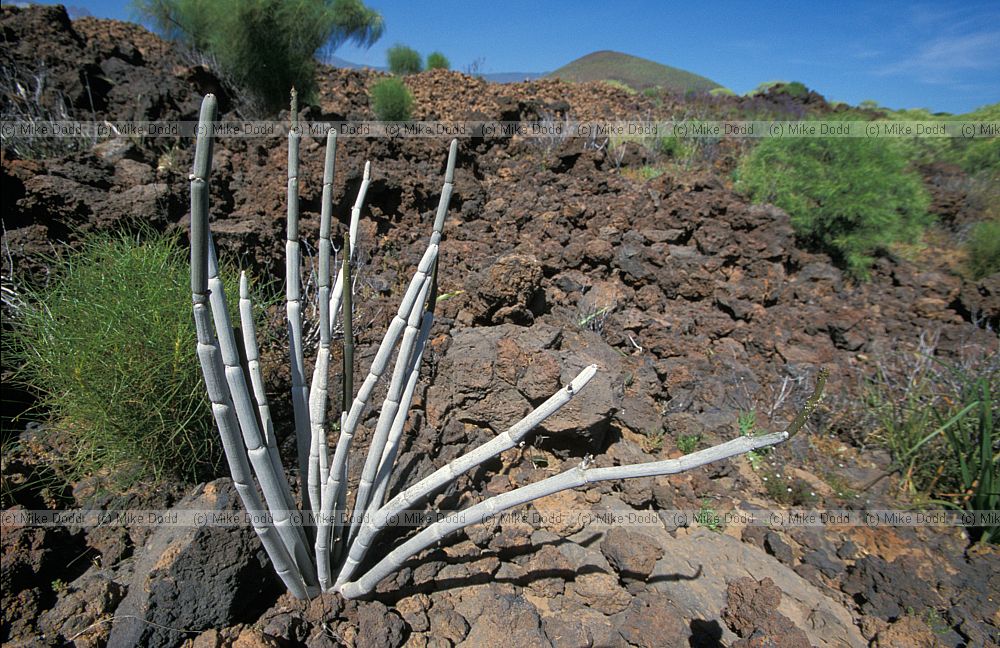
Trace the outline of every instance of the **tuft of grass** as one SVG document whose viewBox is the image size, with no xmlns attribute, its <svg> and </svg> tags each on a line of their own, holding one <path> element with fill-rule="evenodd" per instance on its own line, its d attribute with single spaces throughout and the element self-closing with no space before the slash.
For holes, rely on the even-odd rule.
<svg viewBox="0 0 1000 648">
<path fill-rule="evenodd" d="M 609 305 L 601 308 L 592 310 L 580 318 L 577 322 L 578 328 L 591 330 L 600 333 L 603 329 L 603 325 L 606 318 L 612 309 Z"/>
<path fill-rule="evenodd" d="M 697 446 L 700 442 L 702 438 L 700 434 L 688 434 L 686 435 L 681 435 L 677 440 L 677 447 L 679 451 L 686 455 L 694 451 Z"/>
<path fill-rule="evenodd" d="M 94 475 L 111 489 L 124 489 L 137 482 L 171 477 L 195 480 L 214 472 L 219 459 L 216 435 L 196 356 L 194 323 L 190 315 L 189 271 L 186 255 L 175 238 L 152 234 L 141 243 L 124 235 L 99 235 L 85 241 L 81 249 L 52 259 L 52 277 L 47 286 L 29 293 L 4 345 L 16 369 L 15 380 L 39 395 L 40 410 L 51 419 L 41 433 L 62 459 L 54 468 L 70 482 Z M 234 283 L 227 290 L 235 297 Z"/>
<path fill-rule="evenodd" d="M 706 497 L 702 500 L 700 508 L 695 517 L 695 522 L 711 531 L 721 533 L 724 527 L 722 518 L 711 504 L 710 499 Z"/>
<path fill-rule="evenodd" d="M 465 290 L 460 289 L 438 295 L 435 303 L 440 303 L 452 299 L 461 295 L 465 293 Z"/>
<path fill-rule="evenodd" d="M 967 263 L 970 271 L 975 279 L 980 279 L 1000 271 L 1000 221 L 993 220 L 977 223 L 971 230 L 966 245 L 968 256 Z"/>
<path fill-rule="evenodd" d="M 738 429 L 741 436 L 755 436 L 759 432 L 757 427 L 755 410 L 749 410 L 747 411 L 741 411 L 737 420 Z M 763 463 L 765 456 L 770 452 L 769 447 L 764 449 L 748 451 L 745 455 L 751 466 L 754 471 L 759 471 Z"/>
<path fill-rule="evenodd" d="M 817 500 L 816 494 L 804 480 L 797 478 L 793 478 L 776 471 L 768 471 L 762 478 L 767 493 L 771 499 L 780 504 L 787 506 L 806 506 L 814 504 Z"/>
<path fill-rule="evenodd" d="M 412 94 L 399 78 L 392 77 L 381 80 L 374 84 L 371 90 L 370 98 L 373 111 L 378 119 L 382 121 L 405 121 L 410 119 L 413 102 Z"/>
<path fill-rule="evenodd" d="M 647 452 L 656 453 L 662 450 L 666 435 L 666 431 L 662 428 L 659 431 L 653 432 L 645 436 L 644 445 Z"/>
<path fill-rule="evenodd" d="M 757 433 L 756 418 L 756 410 L 748 410 L 746 411 L 741 411 L 738 416 L 737 422 L 740 434 L 743 436 L 753 436 Z"/>
<path fill-rule="evenodd" d="M 888 450 L 892 458 L 890 473 L 899 473 L 900 487 L 918 500 L 959 510 L 1000 512 L 1000 428 L 996 425 L 1000 412 L 1000 401 L 995 397 L 1000 391 L 1000 356 L 998 352 L 960 365 L 946 363 L 932 355 L 932 347 L 925 347 L 918 353 L 894 364 L 882 364 L 866 386 L 866 403 L 878 428 L 872 439 Z M 973 539 L 985 542 L 1000 542 L 1000 525 L 969 529 Z"/>
<path fill-rule="evenodd" d="M 916 618 L 923 622 L 935 635 L 942 635 L 948 632 L 951 628 L 947 621 L 941 615 L 939 611 L 931 607 L 924 608 L 923 612 L 919 613 L 911 606 L 906 607 L 907 616 Z"/>
<path fill-rule="evenodd" d="M 836 497 L 847 500 L 856 499 L 858 495 L 857 491 L 853 488 L 848 480 L 843 476 L 833 472 L 825 472 L 820 476 L 833 491 Z"/>
<path fill-rule="evenodd" d="M 831 253 L 856 278 L 866 277 L 876 254 L 887 250 L 895 244 L 915 241 L 932 220 L 928 212 L 929 198 L 920 178 L 908 168 L 906 158 L 891 141 L 850 138 L 776 138 L 762 140 L 742 162 L 737 173 L 737 188 L 756 202 L 770 202 L 787 211 L 798 236 L 808 244 Z"/>
</svg>

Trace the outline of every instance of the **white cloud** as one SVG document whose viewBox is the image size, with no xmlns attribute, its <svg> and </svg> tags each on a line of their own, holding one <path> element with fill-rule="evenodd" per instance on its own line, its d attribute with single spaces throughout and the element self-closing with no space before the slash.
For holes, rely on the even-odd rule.
<svg viewBox="0 0 1000 648">
<path fill-rule="evenodd" d="M 938 36 L 929 40 L 919 47 L 913 55 L 896 63 L 884 67 L 876 73 L 883 76 L 894 75 L 910 75 L 930 83 L 950 83 L 956 80 L 953 75 L 994 70 L 1000 71 L 1000 30 L 959 35 Z"/>
</svg>

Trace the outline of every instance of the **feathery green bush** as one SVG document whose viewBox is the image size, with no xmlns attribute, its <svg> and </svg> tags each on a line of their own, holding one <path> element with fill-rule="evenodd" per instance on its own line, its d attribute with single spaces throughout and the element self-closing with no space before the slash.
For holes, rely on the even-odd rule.
<svg viewBox="0 0 1000 648">
<path fill-rule="evenodd" d="M 415 74 L 422 71 L 422 60 L 420 54 L 415 50 L 402 44 L 397 44 L 388 49 L 387 54 L 387 60 L 389 69 L 393 74 L 402 75 Z"/>
<path fill-rule="evenodd" d="M 373 111 L 378 119 L 382 121 L 404 121 L 410 119 L 413 102 L 412 95 L 400 78 L 391 77 L 380 80 L 371 87 L 370 99 Z"/>
<path fill-rule="evenodd" d="M 426 65 L 426 69 L 430 70 L 437 69 L 443 69 L 447 70 L 450 69 L 450 61 L 440 52 L 432 52 L 427 56 Z"/>
<path fill-rule="evenodd" d="M 770 202 L 786 210 L 799 237 L 807 243 L 832 254 L 855 277 L 862 278 L 867 275 L 875 254 L 899 242 L 914 241 L 931 221 L 927 211 L 929 199 L 918 175 L 908 169 L 906 159 L 891 142 L 850 138 L 803 138 L 765 139 L 742 161 L 737 173 L 737 188 L 756 202 Z"/>
<path fill-rule="evenodd" d="M 86 241 L 81 250 L 54 258 L 52 277 L 47 286 L 27 295 L 26 303 L 4 345 L 18 369 L 15 380 L 39 395 L 41 409 L 51 417 L 45 433 L 65 461 L 55 468 L 69 481 L 95 475 L 107 478 L 111 488 L 124 488 L 137 481 L 169 477 L 198 479 L 214 471 L 220 457 L 216 435 L 195 352 L 195 330 L 191 314 L 187 256 L 175 238 L 155 235 L 140 243 L 125 236 L 101 235 Z"/>
<path fill-rule="evenodd" d="M 319 49 L 332 50 L 349 40 L 370 47 L 384 31 L 382 16 L 359 0 L 215 0 L 211 2 L 196 0 L 132 0 L 139 14 L 148 19 L 167 37 L 186 43 L 198 51 L 212 55 L 237 85 L 254 95 L 266 110 L 275 110 L 283 106 L 293 86 L 308 100 L 316 90 L 315 73 L 315 55 Z"/>
<path fill-rule="evenodd" d="M 970 232 L 970 236 L 966 244 L 968 255 L 968 265 L 974 277 L 979 279 L 1000 271 L 1000 221 L 984 221 L 975 225 Z"/>
</svg>

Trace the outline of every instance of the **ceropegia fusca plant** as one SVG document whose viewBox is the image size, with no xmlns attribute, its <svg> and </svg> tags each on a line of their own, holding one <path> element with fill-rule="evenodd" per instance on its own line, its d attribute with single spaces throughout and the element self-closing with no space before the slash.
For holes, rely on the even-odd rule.
<svg viewBox="0 0 1000 648">
<path fill-rule="evenodd" d="M 246 277 L 241 277 L 240 314 L 242 337 L 238 340 L 229 318 L 208 221 L 209 191 L 216 99 L 208 94 L 202 104 L 191 187 L 191 278 L 198 353 L 217 425 L 235 485 L 279 576 L 294 595 L 303 598 L 334 590 L 349 599 L 366 595 L 413 556 L 448 535 L 502 511 L 565 490 L 600 481 L 672 474 L 783 442 L 799 431 L 821 397 L 826 375 L 821 371 L 813 394 L 787 431 L 739 438 L 676 459 L 610 467 L 593 467 L 588 460 L 560 474 L 485 500 L 421 530 L 372 565 L 365 558 L 376 536 L 403 512 L 423 502 L 463 474 L 520 443 L 538 425 L 578 395 L 599 369 L 595 364 L 585 368 L 572 381 L 506 431 L 427 476 L 385 501 L 434 314 L 438 252 L 453 187 L 458 141 L 451 142 L 443 187 L 428 245 L 360 387 L 354 392 L 351 271 L 360 215 L 371 173 L 367 163 L 342 250 L 342 263 L 333 281 L 331 228 L 336 133 L 331 130 L 327 136 L 318 256 L 319 343 L 312 380 L 306 384 L 302 324 L 298 207 L 299 139 L 294 94 L 292 104 L 293 127 L 288 137 L 288 216 L 286 250 L 286 299 L 301 507 L 297 505 L 280 459 L 263 383 Z M 378 381 L 387 370 L 395 351 L 396 359 L 354 497 L 348 510 L 347 462 L 357 426 Z M 328 417 L 330 353 L 338 311 L 341 315 L 344 352 L 343 406 L 330 427 Z M 328 435 L 333 427 L 339 430 L 331 457 Z"/>
</svg>

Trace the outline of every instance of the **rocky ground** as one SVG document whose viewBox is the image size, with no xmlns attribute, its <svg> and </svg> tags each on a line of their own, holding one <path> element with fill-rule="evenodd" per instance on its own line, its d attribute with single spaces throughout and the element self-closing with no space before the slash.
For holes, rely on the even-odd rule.
<svg viewBox="0 0 1000 648">
<path fill-rule="evenodd" d="M 528 511 L 748 510 L 781 505 L 847 508 L 899 506 L 888 479 L 863 494 L 848 488 L 880 474 L 888 457 L 863 445 L 866 422 L 855 403 L 858 381 L 878 362 L 931 336 L 944 357 L 980 357 L 996 350 L 1000 275 L 974 284 L 932 260 L 880 259 L 869 283 L 851 283 L 828 257 L 798 247 L 785 212 L 748 203 L 727 184 L 734 152 L 723 143 L 700 163 L 645 182 L 627 171 L 647 163 L 639 146 L 619 157 L 575 139 L 546 140 L 460 139 L 455 191 L 442 248 L 441 302 L 394 487 L 410 482 L 497 434 L 593 361 L 601 371 L 580 398 L 520 447 L 474 471 L 430 504 L 447 511 L 543 478 L 593 455 L 598 466 L 679 456 L 678 440 L 697 434 L 703 447 L 735 436 L 738 413 L 756 409 L 762 427 L 782 428 L 805 399 L 821 365 L 832 370 L 825 403 L 806 433 L 753 467 L 744 457 L 681 475 L 598 485 L 537 501 Z M 3 527 L 0 639 L 13 645 L 370 646 L 520 645 L 525 646 L 982 646 L 1000 643 L 1000 558 L 994 548 L 971 547 L 960 529 L 786 528 L 664 524 L 625 528 L 525 516 L 458 534 L 410 563 L 366 602 L 328 596 L 305 603 L 283 594 L 251 529 L 66 529 Z M 3 272 L 30 281 L 45 277 L 44 253 L 94 232 L 147 224 L 159 230 L 187 230 L 191 141 L 123 138 L 31 159 L 4 149 L 2 169 Z M 133 24 L 83 19 L 71 23 L 61 8 L 2 8 L 0 67 L 25 79 L 45 77 L 44 95 L 84 119 L 195 119 L 202 93 L 217 92 L 228 117 L 242 116 L 242 101 L 204 66 Z M 365 369 L 402 285 L 422 252 L 441 186 L 446 139 L 341 139 L 334 202 L 341 225 L 346 222 L 365 160 L 373 161 L 373 179 L 363 220 L 359 364 Z M 437 71 L 408 78 L 418 118 L 459 120 L 597 118 L 679 113 L 701 102 L 738 112 L 744 99 L 649 98 L 599 84 L 574 85 L 548 80 L 498 86 L 453 72 Z M 216 148 L 212 186 L 213 230 L 222 252 L 265 277 L 283 272 L 285 142 L 278 139 L 220 139 Z M 305 107 L 304 119 L 372 119 L 366 92 L 376 73 L 322 69 L 320 105 Z M 114 508 L 240 509 L 228 478 L 195 487 L 178 485 L 114 500 Z M 305 240 L 318 236 L 323 142 L 306 138 L 302 147 L 301 199 Z M 955 169 L 925 169 L 937 212 L 948 222 L 964 222 L 974 208 L 949 179 Z M 785 114 L 830 108 L 812 95 L 805 104 L 758 97 L 754 110 Z M 288 392 L 282 352 L 271 350 L 265 370 L 277 400 Z M 4 472 L 28 472 L 37 458 L 4 457 Z M 15 506 L 43 508 L 45 494 L 24 492 Z M 78 484 L 69 498 L 95 506 L 88 484 Z M 294 455 L 287 422 L 280 430 L 286 456 Z M 768 488 L 765 478 L 786 480 L 787 490 Z M 355 447 L 375 426 L 369 413 Z"/>
</svg>

